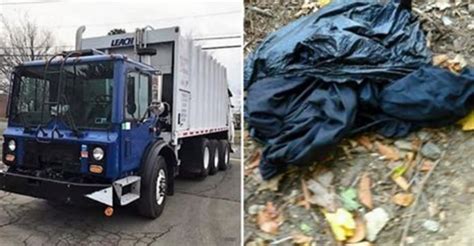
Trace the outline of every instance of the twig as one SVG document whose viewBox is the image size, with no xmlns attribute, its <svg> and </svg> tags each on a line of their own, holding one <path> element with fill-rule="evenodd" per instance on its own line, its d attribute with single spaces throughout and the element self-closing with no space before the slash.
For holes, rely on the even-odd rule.
<svg viewBox="0 0 474 246">
<path fill-rule="evenodd" d="M 293 236 L 287 236 L 289 237 L 285 237 L 281 239 L 277 240 L 274 241 L 269 244 L 271 245 L 277 245 L 290 240 L 293 239 Z"/>
<path fill-rule="evenodd" d="M 306 184 L 304 179 L 302 178 L 301 177 L 302 192 L 303 190 L 304 200 L 304 206 L 308 211 L 310 208 L 309 197 L 310 197 L 307 185 Z"/>
<path fill-rule="evenodd" d="M 247 7 L 247 10 L 253 11 L 265 17 L 269 17 L 272 18 L 273 16 L 270 10 L 268 9 L 266 9 L 264 10 L 258 7 L 254 6 L 251 6 Z"/>
<path fill-rule="evenodd" d="M 409 182 L 409 186 L 412 186 L 415 180 L 419 173 L 419 167 L 424 159 L 420 156 L 416 157 L 420 159 L 417 160 L 416 166 L 413 168 L 415 168 L 414 173 L 411 178 Z"/>
<path fill-rule="evenodd" d="M 446 152 L 444 150 L 440 157 L 433 165 L 433 166 L 422 180 L 420 183 L 419 188 L 414 201 L 411 207 L 410 208 L 408 219 L 404 227 L 399 246 L 404 246 L 407 235 L 412 222 L 413 217 L 418 201 L 421 196 L 423 189 L 424 186 L 436 167 L 440 162 L 443 158 Z"/>
</svg>

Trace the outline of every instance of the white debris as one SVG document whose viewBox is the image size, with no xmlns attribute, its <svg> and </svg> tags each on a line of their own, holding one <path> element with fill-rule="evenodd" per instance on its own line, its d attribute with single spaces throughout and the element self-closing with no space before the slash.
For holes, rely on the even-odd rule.
<svg viewBox="0 0 474 246">
<path fill-rule="evenodd" d="M 380 232 L 390 219 L 389 215 L 383 208 L 379 207 L 374 209 L 370 212 L 364 215 L 364 217 L 366 222 L 367 230 L 367 240 L 371 241 L 375 241 L 378 233 Z"/>
<path fill-rule="evenodd" d="M 422 225 L 425 229 L 431 232 L 435 232 L 439 231 L 440 227 L 440 224 L 437 222 L 433 220 L 425 220 L 423 224 Z"/>
</svg>

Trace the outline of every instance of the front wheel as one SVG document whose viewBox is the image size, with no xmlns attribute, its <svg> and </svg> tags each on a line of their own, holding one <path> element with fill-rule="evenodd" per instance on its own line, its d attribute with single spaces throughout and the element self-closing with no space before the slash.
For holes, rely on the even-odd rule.
<svg viewBox="0 0 474 246">
<path fill-rule="evenodd" d="M 166 202 L 167 194 L 167 189 L 168 173 L 166 167 L 166 160 L 161 156 L 156 157 L 158 158 L 152 160 L 148 160 L 144 165 L 145 165 L 140 174 L 141 178 L 141 189 L 140 193 L 141 197 L 138 201 L 138 212 L 142 215 L 146 217 L 154 219 L 160 216 L 164 208 Z"/>
</svg>

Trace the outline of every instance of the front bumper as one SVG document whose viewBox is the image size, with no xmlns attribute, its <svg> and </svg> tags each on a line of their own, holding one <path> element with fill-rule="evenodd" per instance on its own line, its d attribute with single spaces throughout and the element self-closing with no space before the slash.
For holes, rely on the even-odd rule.
<svg viewBox="0 0 474 246">
<path fill-rule="evenodd" d="M 94 184 L 74 183 L 43 178 L 20 174 L 0 170 L 0 190 L 13 193 L 39 198 L 65 203 L 84 204 L 90 203 L 93 201 L 85 196 L 87 195 L 106 188 L 111 187 L 111 185 L 103 184 Z"/>
</svg>

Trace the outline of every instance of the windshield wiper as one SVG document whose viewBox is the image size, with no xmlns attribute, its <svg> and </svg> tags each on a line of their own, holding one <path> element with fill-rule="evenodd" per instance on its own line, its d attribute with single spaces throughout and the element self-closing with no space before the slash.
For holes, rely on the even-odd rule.
<svg viewBox="0 0 474 246">
<path fill-rule="evenodd" d="M 65 94 L 65 85 L 63 85 L 65 78 L 66 80 L 66 84 L 67 82 L 67 73 L 66 75 L 66 79 L 65 77 L 64 79 L 64 67 L 66 62 L 68 58 L 75 54 L 77 54 L 77 52 L 71 52 L 64 56 L 64 57 L 60 67 L 59 81 L 60 81 L 58 85 L 58 113 L 57 117 L 60 118 L 60 114 L 63 110 L 62 105 L 69 105 L 69 108 L 65 110 L 66 116 L 66 121 L 68 121 L 71 128 L 74 134 L 78 137 L 82 135 L 78 129 L 76 125 L 75 120 L 70 111 L 70 105 L 68 102 L 67 96 Z M 76 64 L 78 60 L 73 61 L 74 80 L 75 80 L 76 72 Z M 61 99 L 63 99 L 64 103 L 65 104 L 61 103 Z"/>
<path fill-rule="evenodd" d="M 69 108 L 65 110 L 66 116 L 66 121 L 67 121 L 71 124 L 69 124 L 74 134 L 78 137 L 81 135 L 82 135 L 77 126 L 75 123 L 74 117 L 73 116 L 70 110 L 70 105 L 69 107 Z M 64 104 L 59 104 L 62 105 L 69 105 L 67 98 L 65 95 L 62 95 L 62 98 L 64 102 Z M 62 109 L 61 107 L 61 111 L 63 111 Z M 59 114 L 58 115 L 59 117 Z"/>
</svg>

